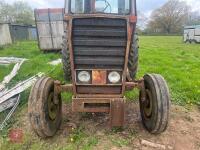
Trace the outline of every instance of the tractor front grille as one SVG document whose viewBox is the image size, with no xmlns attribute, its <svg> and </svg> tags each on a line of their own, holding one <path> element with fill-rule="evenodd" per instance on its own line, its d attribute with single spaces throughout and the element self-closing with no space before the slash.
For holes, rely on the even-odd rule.
<svg viewBox="0 0 200 150">
<path fill-rule="evenodd" d="M 119 69 L 123 70 L 125 58 L 125 54 L 127 41 L 127 27 L 126 20 L 120 19 L 98 18 L 79 18 L 73 20 L 73 30 L 72 34 L 73 38 L 72 38 L 74 54 L 74 59 L 75 69 Z"/>
<path fill-rule="evenodd" d="M 77 18 L 73 20 L 72 39 L 72 43 L 74 55 L 74 65 L 75 69 L 82 69 L 80 70 L 89 69 L 117 69 L 122 70 L 124 69 L 125 57 L 127 41 L 127 25 L 126 20 L 122 19 L 98 18 Z M 122 90 L 122 85 L 110 86 L 105 85 L 103 86 L 79 85 L 77 84 L 76 89 L 78 94 L 117 94 L 121 94 Z"/>
</svg>

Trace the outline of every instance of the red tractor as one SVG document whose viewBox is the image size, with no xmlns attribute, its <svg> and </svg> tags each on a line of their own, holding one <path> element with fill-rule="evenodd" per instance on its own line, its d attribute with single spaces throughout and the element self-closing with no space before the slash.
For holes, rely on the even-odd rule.
<svg viewBox="0 0 200 150">
<path fill-rule="evenodd" d="M 69 91 L 73 92 L 72 103 L 72 111 L 77 112 L 89 112 L 93 113 L 100 112 L 110 114 L 110 123 L 111 127 L 122 127 L 124 124 L 125 99 L 124 94 L 126 90 L 131 90 L 137 87 L 140 91 L 139 99 L 142 121 L 144 126 L 150 133 L 157 134 L 166 130 L 168 123 L 170 101 L 170 97 L 168 87 L 164 79 L 161 75 L 153 74 L 146 74 L 141 80 L 136 80 L 136 76 L 138 64 L 138 38 L 135 32 L 137 19 L 136 4 L 136 0 L 65 0 L 65 15 L 64 19 L 67 25 L 63 39 L 63 48 L 62 53 L 64 73 L 67 80 L 71 80 L 73 84 L 68 84 L 64 85 L 48 77 L 43 77 L 38 80 L 33 87 L 29 99 L 29 103 L 28 107 L 30 120 L 32 127 L 37 134 L 42 137 L 49 137 L 54 135 L 59 128 L 61 123 L 62 107 L 61 92 L 65 92 Z"/>
</svg>

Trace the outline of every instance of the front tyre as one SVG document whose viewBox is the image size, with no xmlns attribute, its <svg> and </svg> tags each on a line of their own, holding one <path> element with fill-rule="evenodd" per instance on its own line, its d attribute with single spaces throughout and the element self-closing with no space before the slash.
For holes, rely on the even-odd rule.
<svg viewBox="0 0 200 150">
<path fill-rule="evenodd" d="M 140 108 L 142 120 L 142 122 L 144 126 L 150 133 L 157 134 L 161 133 L 165 131 L 168 125 L 169 114 L 170 102 L 170 96 L 168 87 L 165 80 L 164 79 L 161 75 L 153 74 L 147 74 L 144 76 L 145 96 L 146 94 L 145 102 L 141 97 L 141 92 L 140 95 Z"/>
<path fill-rule="evenodd" d="M 43 77 L 36 81 L 36 82 L 33 87 L 30 94 L 28 104 L 28 110 L 29 118 L 31 125 L 33 129 L 39 136 L 44 138 L 53 136 L 59 128 L 61 123 L 62 109 L 61 95 L 59 94 L 55 96 L 54 93 L 54 82 L 51 78 L 47 77 Z"/>
</svg>

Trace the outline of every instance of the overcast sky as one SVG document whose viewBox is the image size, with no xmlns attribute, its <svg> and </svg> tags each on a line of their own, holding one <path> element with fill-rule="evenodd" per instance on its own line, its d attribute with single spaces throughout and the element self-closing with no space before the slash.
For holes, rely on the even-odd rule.
<svg viewBox="0 0 200 150">
<path fill-rule="evenodd" d="M 138 10 L 145 13 L 146 14 L 150 14 L 151 11 L 163 5 L 167 0 L 137 0 L 137 2 Z M 49 8 L 64 7 L 64 0 L 21 0 L 27 2 L 34 8 Z M 181 1 L 186 1 L 192 8 L 193 10 L 198 11 L 200 12 L 200 0 L 183 0 Z M 4 0 L 9 3 L 12 3 L 17 0 Z"/>
</svg>

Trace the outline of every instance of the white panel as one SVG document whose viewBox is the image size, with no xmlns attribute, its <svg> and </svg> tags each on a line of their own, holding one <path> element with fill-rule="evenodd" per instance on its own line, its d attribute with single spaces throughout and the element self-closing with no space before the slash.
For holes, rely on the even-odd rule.
<svg viewBox="0 0 200 150">
<path fill-rule="evenodd" d="M 46 36 L 44 37 L 49 36 L 50 37 L 51 36 L 50 27 L 48 22 L 38 22 L 37 24 L 38 34 L 39 32 L 39 37 L 41 37 Z"/>
<path fill-rule="evenodd" d="M 50 27 L 48 22 L 39 22 L 38 24 L 37 22 L 38 35 L 39 37 L 40 49 L 44 50 L 48 50 L 53 48 L 52 44 L 51 33 Z"/>
<path fill-rule="evenodd" d="M 52 22 L 51 24 L 52 28 L 52 32 L 53 36 L 63 36 L 64 30 L 64 26 L 62 21 L 58 21 L 56 22 Z"/>
<path fill-rule="evenodd" d="M 51 23 L 52 31 L 52 35 L 53 39 L 54 49 L 62 49 L 62 43 L 63 39 L 62 38 L 64 34 L 64 28 L 63 21 L 56 21 L 58 22 L 53 22 Z"/>
<path fill-rule="evenodd" d="M 192 39 L 190 40 L 194 39 L 194 29 L 189 29 L 189 39 Z"/>
<path fill-rule="evenodd" d="M 52 40 L 51 37 L 41 37 L 39 38 L 40 44 L 40 48 L 43 50 L 52 50 L 53 48 L 52 44 Z"/>
<path fill-rule="evenodd" d="M 196 36 L 200 36 L 200 28 L 196 28 L 198 29 L 195 29 L 195 34 Z"/>
<path fill-rule="evenodd" d="M 52 21 L 50 25 L 48 22 L 38 22 L 37 25 L 38 33 L 39 37 L 40 47 L 42 50 L 47 50 L 52 49 L 50 50 L 58 49 L 62 49 L 62 37 L 64 33 L 64 28 L 63 21 L 54 21 L 53 23 Z"/>
<path fill-rule="evenodd" d="M 186 30 L 185 28 L 184 33 L 184 42 L 187 42 L 185 41 L 189 39 L 189 30 Z"/>
<path fill-rule="evenodd" d="M 195 36 L 195 40 L 200 43 L 200 36 Z"/>
<path fill-rule="evenodd" d="M 0 45 L 12 44 L 10 43 L 12 43 L 11 35 L 10 34 L 9 25 L 7 24 L 0 24 Z"/>
</svg>

